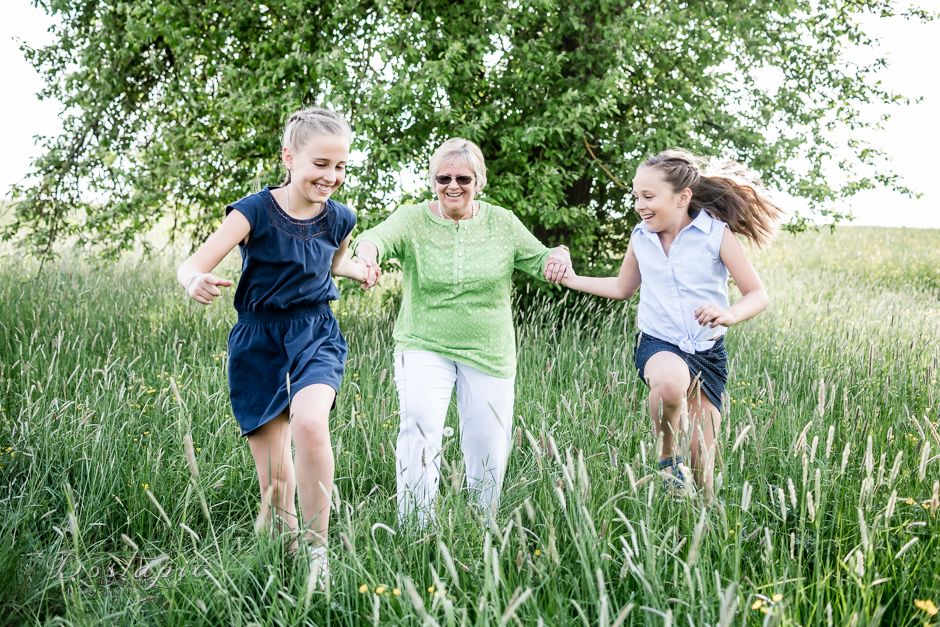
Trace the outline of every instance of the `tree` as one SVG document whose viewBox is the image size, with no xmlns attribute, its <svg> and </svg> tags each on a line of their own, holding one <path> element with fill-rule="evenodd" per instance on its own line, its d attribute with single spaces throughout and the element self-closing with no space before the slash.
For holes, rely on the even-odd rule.
<svg viewBox="0 0 940 627">
<path fill-rule="evenodd" d="M 907 102 L 882 88 L 872 76 L 884 59 L 859 68 L 844 60 L 847 47 L 875 45 L 857 22 L 859 14 L 900 15 L 893 0 L 730 0 L 703 2 L 664 0 L 502 1 L 380 0 L 358 3 L 320 1 L 38 0 L 48 12 L 60 15 L 56 44 L 24 52 L 46 78 L 46 93 L 65 104 L 65 132 L 50 140 L 20 194 L 15 221 L 3 234 L 47 255 L 55 241 L 67 236 L 112 256 L 133 245 L 139 235 L 165 216 L 173 217 L 172 233 L 200 241 L 222 220 L 221 206 L 280 178 L 278 160 L 280 128 L 291 111 L 304 104 L 325 104 L 348 115 L 361 159 L 342 191 L 365 227 L 385 217 L 399 191 L 398 171 L 422 171 L 433 149 L 447 137 L 462 136 L 481 144 L 489 171 L 488 199 L 511 209 L 546 243 L 569 243 L 576 257 L 606 272 L 618 265 L 634 220 L 629 210 L 631 172 L 643 158 L 672 146 L 736 158 L 752 166 L 768 184 L 809 199 L 825 212 L 825 202 L 880 184 L 910 193 L 884 164 L 882 153 L 861 142 L 851 143 L 853 158 L 835 164 L 849 174 L 845 182 L 835 183 L 824 174 L 838 149 L 831 131 L 874 126 L 860 111 L 867 102 Z M 934 16 L 912 8 L 906 17 L 927 20 Z"/>
</svg>

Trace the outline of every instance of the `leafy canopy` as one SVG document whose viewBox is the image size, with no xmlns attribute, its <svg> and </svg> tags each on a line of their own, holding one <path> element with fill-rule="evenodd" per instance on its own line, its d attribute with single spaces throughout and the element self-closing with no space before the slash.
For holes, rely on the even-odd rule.
<svg viewBox="0 0 940 627">
<path fill-rule="evenodd" d="M 23 50 L 46 78 L 45 94 L 64 103 L 64 133 L 46 140 L 46 150 L 19 193 L 15 222 L 3 233 L 41 254 L 50 254 L 54 241 L 69 237 L 106 255 L 119 254 L 164 217 L 172 217 L 172 233 L 201 241 L 219 224 L 223 205 L 280 179 L 279 138 L 284 119 L 299 106 L 317 104 L 333 107 L 351 119 L 359 160 L 340 196 L 356 208 L 362 228 L 384 218 L 402 194 L 400 172 L 422 172 L 433 149 L 448 137 L 463 136 L 481 145 L 489 171 L 488 200 L 512 209 L 546 244 L 568 243 L 577 257 L 607 271 L 619 265 L 634 218 L 629 209 L 632 172 L 639 161 L 665 148 L 682 146 L 702 153 L 729 156 L 749 164 L 770 185 L 810 200 L 816 206 L 879 184 L 908 193 L 876 148 L 851 140 L 848 153 L 833 140 L 836 130 L 856 131 L 879 123 L 862 116 L 865 103 L 907 101 L 883 89 L 873 75 L 884 59 L 860 67 L 845 60 L 848 47 L 875 45 L 858 23 L 862 14 L 899 15 L 893 0 L 724 0 L 709 2 L 662 0 L 499 1 L 379 0 L 358 3 L 305 0 L 37 0 L 46 11 L 60 17 L 53 46 Z M 836 181 L 826 175 L 834 161 L 847 174 Z M 909 10 L 907 18 L 932 19 L 925 11 Z"/>
</svg>

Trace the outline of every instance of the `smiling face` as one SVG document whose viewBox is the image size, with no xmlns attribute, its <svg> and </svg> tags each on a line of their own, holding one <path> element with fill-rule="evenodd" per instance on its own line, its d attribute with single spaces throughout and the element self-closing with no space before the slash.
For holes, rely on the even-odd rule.
<svg viewBox="0 0 940 627">
<path fill-rule="evenodd" d="M 284 163 L 291 172 L 290 190 L 308 204 L 324 203 L 330 196 L 344 181 L 346 166 L 349 156 L 349 142 L 345 137 L 337 135 L 319 134 L 313 136 L 299 149 L 284 148 L 282 152 Z"/>
<path fill-rule="evenodd" d="M 633 184 L 635 203 L 635 209 L 648 230 L 652 232 L 679 231 L 691 222 L 687 207 L 692 194 L 688 188 L 676 193 L 665 179 L 664 173 L 656 168 L 641 166 L 637 171 Z"/>
<path fill-rule="evenodd" d="M 435 175 L 437 177 L 448 176 L 452 178 L 446 186 L 435 181 L 434 188 L 444 215 L 455 218 L 469 216 L 472 212 L 472 202 L 477 190 L 477 177 L 468 163 L 462 159 L 455 159 L 450 162 L 446 162 L 438 170 Z M 472 179 L 468 184 L 462 185 L 457 182 L 456 177 L 468 177 Z"/>
</svg>

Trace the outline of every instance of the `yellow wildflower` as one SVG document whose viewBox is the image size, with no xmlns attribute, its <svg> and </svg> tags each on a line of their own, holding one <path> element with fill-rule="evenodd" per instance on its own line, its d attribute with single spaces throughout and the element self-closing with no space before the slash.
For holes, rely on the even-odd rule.
<svg viewBox="0 0 940 627">
<path fill-rule="evenodd" d="M 359 588 L 359 592 L 363 594 L 367 592 L 369 588 L 368 587 L 366 584 L 362 584 Z"/>
<path fill-rule="evenodd" d="M 378 586 L 375 591 L 376 594 L 382 594 L 386 591 L 386 587 L 384 586 Z"/>
<path fill-rule="evenodd" d="M 783 600 L 783 596 L 781 593 L 777 593 L 772 596 L 772 599 L 774 603 L 778 603 Z"/>
<path fill-rule="evenodd" d="M 914 604 L 918 608 L 926 612 L 928 615 L 933 616 L 937 615 L 938 609 L 935 605 L 932 600 L 915 600 Z"/>
<path fill-rule="evenodd" d="M 751 606 L 751 610 L 756 610 L 760 609 L 763 603 L 762 599 L 758 598 L 754 602 Z"/>
<path fill-rule="evenodd" d="M 394 588 L 392 592 L 392 593 L 394 596 L 398 596 L 402 593 L 401 592 L 399 588 Z"/>
</svg>

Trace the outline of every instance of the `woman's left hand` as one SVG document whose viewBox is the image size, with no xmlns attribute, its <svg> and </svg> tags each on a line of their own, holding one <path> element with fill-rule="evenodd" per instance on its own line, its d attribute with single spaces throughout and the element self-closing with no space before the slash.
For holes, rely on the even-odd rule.
<svg viewBox="0 0 940 627">
<path fill-rule="evenodd" d="M 553 249 L 546 261 L 544 272 L 545 279 L 552 283 L 561 283 L 562 279 L 567 276 L 572 267 L 570 252 L 564 248 L 558 247 Z"/>
<path fill-rule="evenodd" d="M 695 310 L 696 319 L 699 325 L 714 328 L 718 326 L 730 327 L 738 322 L 729 308 L 725 309 L 719 307 L 713 304 L 708 304 L 700 307 Z"/>
</svg>

